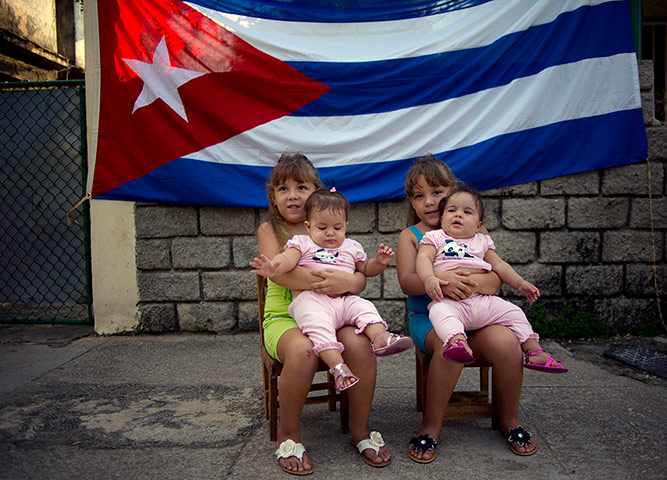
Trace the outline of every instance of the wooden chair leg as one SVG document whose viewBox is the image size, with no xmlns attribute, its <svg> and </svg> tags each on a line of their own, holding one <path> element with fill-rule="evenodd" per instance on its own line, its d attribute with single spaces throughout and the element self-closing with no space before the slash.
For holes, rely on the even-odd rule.
<svg viewBox="0 0 667 480">
<path fill-rule="evenodd" d="M 475 364 L 468 367 L 479 368 L 479 390 L 467 391 L 455 391 L 452 395 L 446 414 L 448 418 L 491 418 L 493 428 L 499 428 L 499 418 L 496 405 L 493 401 L 493 393 L 489 386 L 490 375 L 489 374 L 490 366 Z M 431 357 L 427 354 L 416 348 L 416 411 L 424 412 L 426 397 L 428 372 Z"/>
<path fill-rule="evenodd" d="M 331 385 L 327 390 L 329 396 L 333 396 L 337 394 L 337 392 L 334 386 L 334 377 L 332 373 L 327 372 L 327 379 L 331 384 Z M 329 411 L 334 411 L 336 410 L 336 406 L 337 400 L 333 398 L 332 399 L 328 401 L 328 405 Z"/>
<path fill-rule="evenodd" d="M 270 386 L 269 377 L 269 373 L 265 367 L 263 369 L 263 377 L 264 399 L 264 404 L 265 416 L 267 420 L 270 418 L 269 411 L 269 394 Z"/>
<path fill-rule="evenodd" d="M 430 357 L 415 347 L 416 363 L 416 410 L 419 412 L 423 412 L 426 393 L 426 388 L 430 358 Z"/>
<path fill-rule="evenodd" d="M 277 433 L 278 399 L 278 383 L 277 378 L 272 378 L 270 382 L 269 395 L 269 433 L 271 441 L 277 441 Z"/>
<path fill-rule="evenodd" d="M 349 418 L 349 400 L 347 392 L 343 391 L 344 392 L 340 392 L 340 427 L 341 433 L 345 434 L 349 433 L 349 427 L 350 423 Z"/>
</svg>

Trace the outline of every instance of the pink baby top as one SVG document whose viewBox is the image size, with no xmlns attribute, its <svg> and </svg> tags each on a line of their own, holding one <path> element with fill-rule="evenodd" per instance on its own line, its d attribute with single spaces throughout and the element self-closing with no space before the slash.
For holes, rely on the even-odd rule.
<svg viewBox="0 0 667 480">
<path fill-rule="evenodd" d="M 309 235 L 295 235 L 285 243 L 285 249 L 290 248 L 295 248 L 301 252 L 301 258 L 298 263 L 298 265 L 317 270 L 336 269 L 349 273 L 354 273 L 356 270 L 356 262 L 362 261 L 366 260 L 367 256 L 360 244 L 356 241 L 346 238 L 340 247 L 332 249 L 321 247 L 314 243 Z"/>
<path fill-rule="evenodd" d="M 452 270 L 458 268 L 482 269 L 490 271 L 492 267 L 489 263 L 484 261 L 483 259 L 488 249 L 495 250 L 495 246 L 490 236 L 479 233 L 475 234 L 472 238 L 464 239 L 455 239 L 447 234 L 441 229 L 425 233 L 419 245 L 424 244 L 434 245 L 436 249 L 436 255 L 434 259 L 433 267 L 435 272 Z"/>
</svg>

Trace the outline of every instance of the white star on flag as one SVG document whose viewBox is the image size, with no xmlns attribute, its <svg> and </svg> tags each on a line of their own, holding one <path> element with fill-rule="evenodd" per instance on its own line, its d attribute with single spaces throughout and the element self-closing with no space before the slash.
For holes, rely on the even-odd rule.
<svg viewBox="0 0 667 480">
<path fill-rule="evenodd" d="M 148 105 L 160 98 L 173 110 L 187 122 L 188 121 L 182 101 L 178 93 L 178 88 L 193 79 L 206 74 L 206 72 L 201 72 L 184 69 L 171 66 L 164 35 L 153 53 L 152 64 L 133 59 L 122 59 L 143 81 L 144 86 L 134 105 L 133 113 L 138 109 Z"/>
</svg>

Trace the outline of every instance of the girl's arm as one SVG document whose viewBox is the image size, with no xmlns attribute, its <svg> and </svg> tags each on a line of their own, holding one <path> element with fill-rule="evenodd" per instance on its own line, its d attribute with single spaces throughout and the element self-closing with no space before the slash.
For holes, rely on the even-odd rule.
<svg viewBox="0 0 667 480">
<path fill-rule="evenodd" d="M 426 245 L 422 244 L 419 248 L 416 260 L 416 270 L 420 279 L 424 284 L 426 292 L 432 300 L 440 301 L 444 297 L 441 286 L 441 280 L 434 274 L 433 263 L 436 253 L 436 249 L 434 245 Z"/>
<path fill-rule="evenodd" d="M 426 293 L 424 285 L 419 278 L 416 271 L 416 262 L 418 247 L 417 241 L 415 236 L 409 229 L 405 229 L 400 234 L 398 238 L 396 254 L 396 259 L 397 271 L 399 283 L 403 292 L 408 295 L 421 295 Z"/>
<path fill-rule="evenodd" d="M 492 265 L 493 271 L 497 273 L 500 279 L 517 290 L 531 302 L 535 302 L 540 295 L 538 290 L 535 286 L 528 282 L 520 275 L 506 262 L 499 257 L 495 250 L 489 249 L 486 254 L 484 260 Z"/>
</svg>

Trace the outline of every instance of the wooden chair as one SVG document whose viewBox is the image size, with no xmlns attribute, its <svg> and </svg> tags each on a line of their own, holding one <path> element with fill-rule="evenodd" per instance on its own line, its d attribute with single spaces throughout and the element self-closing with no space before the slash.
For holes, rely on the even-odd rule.
<svg viewBox="0 0 667 480">
<path fill-rule="evenodd" d="M 269 422 L 269 436 L 272 441 L 277 440 L 277 423 L 279 404 L 279 377 L 282 371 L 282 364 L 271 357 L 265 349 L 263 328 L 266 287 L 266 278 L 257 275 L 257 290 L 261 352 L 261 356 L 263 367 L 263 379 L 265 415 Z M 335 391 L 334 376 L 328 372 L 328 367 L 321 359 L 316 372 L 327 371 L 327 381 L 320 383 L 312 383 L 305 405 L 327 403 L 330 411 L 336 411 L 336 403 L 340 401 L 340 427 L 341 433 L 349 433 L 349 404 L 346 392 L 340 392 Z"/>
<path fill-rule="evenodd" d="M 464 367 L 478 367 L 480 375 L 480 385 L 479 390 L 465 391 L 455 391 L 452 396 L 445 412 L 445 418 L 449 419 L 472 418 L 491 418 L 493 429 L 499 429 L 499 420 L 497 410 L 492 398 L 492 394 L 489 388 L 489 374 L 490 364 L 477 361 Z M 428 372 L 431 359 L 431 355 L 423 352 L 415 346 L 416 358 L 416 410 L 423 413 L 426 391 Z"/>
</svg>

